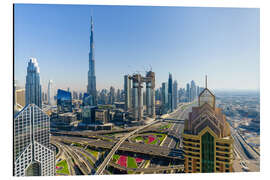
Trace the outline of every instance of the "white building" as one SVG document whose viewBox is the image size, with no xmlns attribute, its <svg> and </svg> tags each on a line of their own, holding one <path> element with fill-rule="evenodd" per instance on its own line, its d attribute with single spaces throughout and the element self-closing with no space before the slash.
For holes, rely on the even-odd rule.
<svg viewBox="0 0 270 180">
<path fill-rule="evenodd" d="M 14 161 L 13 170 L 14 176 L 51 176 L 55 175 L 55 153 L 50 143 L 50 121 L 49 116 L 42 111 L 37 105 L 33 104 L 27 104 L 17 115 L 14 119 L 14 142 L 13 151 Z"/>
<path fill-rule="evenodd" d="M 40 78 L 39 73 L 40 73 L 37 61 L 35 58 L 30 58 L 30 60 L 28 63 L 26 80 L 25 89 L 25 103 L 26 105 L 31 104 L 35 104 L 39 107 L 41 108 L 42 106 L 42 95 L 41 91 Z"/>
</svg>

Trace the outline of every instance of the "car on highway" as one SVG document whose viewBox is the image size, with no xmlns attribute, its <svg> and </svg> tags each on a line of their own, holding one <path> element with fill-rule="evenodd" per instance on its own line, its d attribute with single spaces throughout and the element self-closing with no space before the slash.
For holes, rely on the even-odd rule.
<svg viewBox="0 0 270 180">
<path fill-rule="evenodd" d="M 249 166 L 247 166 L 245 161 L 241 161 L 240 164 L 241 165 L 243 170 L 247 172 L 249 172 L 250 171 L 248 167 Z"/>
</svg>

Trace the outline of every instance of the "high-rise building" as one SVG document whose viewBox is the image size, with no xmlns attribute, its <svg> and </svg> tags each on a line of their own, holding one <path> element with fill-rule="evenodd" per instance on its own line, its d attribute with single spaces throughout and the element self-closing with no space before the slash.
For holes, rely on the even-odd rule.
<svg viewBox="0 0 270 180">
<path fill-rule="evenodd" d="M 114 104 L 115 100 L 115 88 L 111 86 L 110 88 L 109 97 L 109 104 Z"/>
<path fill-rule="evenodd" d="M 14 163 L 13 170 L 14 176 L 51 176 L 55 175 L 55 153 L 50 143 L 50 121 L 49 116 L 40 109 L 37 105 L 33 104 L 28 104 L 18 113 L 14 119 L 14 148 L 13 153 L 14 159 Z"/>
<path fill-rule="evenodd" d="M 92 100 L 91 105 L 96 105 L 97 103 L 97 95 L 96 84 L 95 67 L 95 62 L 94 45 L 94 37 L 93 30 L 93 20 L 91 15 L 91 27 L 90 44 L 89 61 L 88 81 L 87 92 Z"/>
<path fill-rule="evenodd" d="M 166 113 L 168 109 L 168 83 L 164 82 L 162 84 L 162 90 L 161 94 L 162 94 L 161 98 L 162 104 L 162 113 Z"/>
<path fill-rule="evenodd" d="M 186 94 L 187 102 L 190 102 L 191 100 L 191 99 L 190 96 L 191 98 L 190 93 L 190 85 L 188 82 L 186 85 Z"/>
<path fill-rule="evenodd" d="M 217 108 L 215 103 L 216 101 L 214 94 L 207 88 L 207 79 L 206 82 L 206 87 L 200 94 L 198 98 L 199 107 L 193 107 L 189 115 L 189 119 L 185 119 L 185 123 L 183 137 L 183 146 L 185 161 L 185 173 L 199 172 L 203 173 L 214 172 L 232 172 L 233 154 L 233 140 L 230 133 L 230 128 L 225 116 L 220 108 Z"/>
<path fill-rule="evenodd" d="M 168 86 L 168 104 L 170 112 L 174 111 L 173 110 L 173 95 L 172 97 L 173 85 L 172 75 L 173 74 L 169 73 Z"/>
<path fill-rule="evenodd" d="M 176 80 L 173 82 L 173 89 L 172 93 L 173 101 L 173 109 L 176 109 L 178 104 L 178 84 Z"/>
<path fill-rule="evenodd" d="M 200 92 L 200 88 L 201 87 L 197 86 L 197 94 L 196 92 L 197 96 L 199 96 Z"/>
<path fill-rule="evenodd" d="M 71 92 L 66 91 L 64 90 L 58 89 L 57 94 L 57 105 L 58 113 L 61 113 L 72 112 L 72 99 Z"/>
<path fill-rule="evenodd" d="M 190 89 L 190 101 L 194 101 L 196 97 L 196 86 L 194 80 L 192 80 L 190 84 L 191 84 Z"/>
<path fill-rule="evenodd" d="M 48 104 L 51 105 L 53 104 L 54 98 L 53 82 L 52 80 L 51 80 L 49 80 L 48 84 L 48 88 L 47 92 L 48 96 L 47 98 L 48 100 Z"/>
<path fill-rule="evenodd" d="M 128 77 L 130 77 L 129 75 L 125 75 L 124 78 L 124 84 L 125 100 L 125 110 L 127 111 L 131 109 L 132 103 L 132 99 L 131 84 L 131 79 Z"/>
<path fill-rule="evenodd" d="M 41 108 L 42 108 L 42 93 L 40 81 L 40 72 L 38 64 L 36 59 L 34 58 L 30 58 L 30 60 L 28 63 L 26 80 L 25 89 L 25 103 L 26 105 L 31 104 L 35 104 Z"/>
</svg>

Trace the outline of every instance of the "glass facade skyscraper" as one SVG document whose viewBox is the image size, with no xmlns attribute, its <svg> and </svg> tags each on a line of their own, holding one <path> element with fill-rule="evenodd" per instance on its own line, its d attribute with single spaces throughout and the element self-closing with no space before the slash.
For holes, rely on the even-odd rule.
<svg viewBox="0 0 270 180">
<path fill-rule="evenodd" d="M 170 72 L 168 82 L 168 103 L 169 109 L 172 113 L 173 109 L 173 96 L 172 98 L 173 84 L 172 75 Z"/>
<path fill-rule="evenodd" d="M 55 154 L 50 143 L 50 123 L 49 116 L 42 111 L 37 105 L 33 104 L 27 104 L 22 111 L 20 111 L 14 119 L 14 148 L 13 152 L 14 160 L 13 172 L 15 176 L 51 176 L 55 175 Z"/>
<path fill-rule="evenodd" d="M 64 90 L 58 89 L 57 94 L 57 108 L 59 113 L 73 112 L 72 111 L 72 99 L 71 92 L 69 92 Z"/>
<path fill-rule="evenodd" d="M 25 89 L 25 101 L 26 105 L 29 104 L 35 104 L 39 107 L 42 108 L 42 97 L 40 81 L 40 76 L 39 74 L 40 72 L 37 61 L 35 58 L 30 58 L 30 60 L 28 63 L 26 80 Z"/>
</svg>

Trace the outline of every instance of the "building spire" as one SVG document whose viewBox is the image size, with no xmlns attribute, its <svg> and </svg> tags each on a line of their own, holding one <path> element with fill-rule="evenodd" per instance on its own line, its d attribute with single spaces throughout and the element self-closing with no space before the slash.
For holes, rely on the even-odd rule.
<svg viewBox="0 0 270 180">
<path fill-rule="evenodd" d="M 207 88 L 207 74 L 205 77 L 205 88 Z"/>
</svg>

